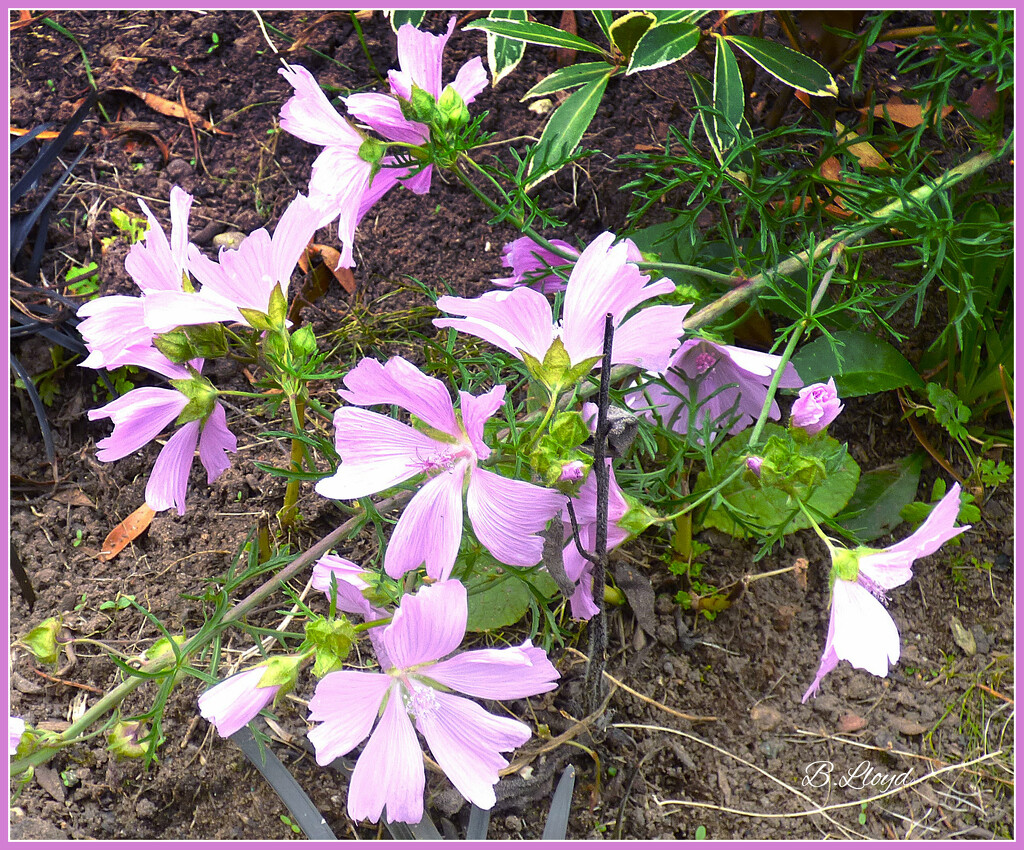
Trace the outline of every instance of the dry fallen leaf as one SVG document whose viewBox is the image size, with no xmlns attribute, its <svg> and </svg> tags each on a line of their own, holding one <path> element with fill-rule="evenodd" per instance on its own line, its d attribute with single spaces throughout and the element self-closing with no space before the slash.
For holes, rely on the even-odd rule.
<svg viewBox="0 0 1024 850">
<path fill-rule="evenodd" d="M 840 716 L 837 727 L 837 730 L 841 733 L 850 733 L 858 731 L 867 725 L 867 720 L 858 715 L 851 712 L 847 712 Z"/>
<path fill-rule="evenodd" d="M 178 118 L 185 118 L 211 132 L 224 135 L 232 135 L 231 133 L 215 128 L 213 124 L 193 111 L 177 102 L 171 101 L 158 95 L 152 94 L 133 87 L 124 86 L 120 87 L 113 87 L 108 91 L 118 91 L 132 94 L 141 99 L 150 108 L 166 116 Z"/>
<path fill-rule="evenodd" d="M 891 98 L 887 103 L 876 105 L 874 109 L 874 116 L 881 118 L 887 114 L 893 122 L 908 127 L 917 127 L 923 123 L 925 107 L 920 104 L 907 104 L 902 102 L 897 98 Z M 940 112 L 943 119 L 953 111 L 953 106 L 946 106 Z M 861 108 L 861 112 L 866 114 L 866 108 Z"/>
<path fill-rule="evenodd" d="M 148 528 L 155 515 L 155 510 L 145 503 L 113 529 L 106 538 L 97 559 L 102 562 L 111 560 L 126 546 Z"/>
</svg>

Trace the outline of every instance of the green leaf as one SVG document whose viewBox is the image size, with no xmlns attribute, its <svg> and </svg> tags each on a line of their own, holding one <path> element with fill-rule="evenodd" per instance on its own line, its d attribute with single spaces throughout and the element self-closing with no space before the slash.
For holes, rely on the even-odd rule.
<svg viewBox="0 0 1024 850">
<path fill-rule="evenodd" d="M 531 164 L 531 171 L 539 164 L 543 171 L 528 174 L 529 180 L 525 188 L 528 190 L 556 171 L 557 167 L 547 167 L 548 162 L 558 163 L 574 151 L 592 121 L 611 75 L 610 69 L 608 74 L 583 86 L 567 98 L 552 114 L 537 145 L 535 158 Z"/>
<path fill-rule="evenodd" d="M 492 87 L 516 68 L 524 56 L 526 44 L 522 41 L 505 38 L 490 32 L 487 35 L 487 50 L 488 62 L 492 75 Z M 490 12 L 489 20 L 497 20 L 519 22 L 527 22 L 527 10 L 499 10 Z"/>
<path fill-rule="evenodd" d="M 626 60 L 630 59 L 640 39 L 650 28 L 655 22 L 655 16 L 647 12 L 630 12 L 614 21 L 609 30 L 610 39 L 615 48 L 619 51 Z"/>
<path fill-rule="evenodd" d="M 812 511 L 828 517 L 834 516 L 844 507 L 855 492 L 860 474 L 859 467 L 843 446 L 823 431 L 799 445 L 799 453 L 793 455 L 794 467 L 807 483 L 788 478 L 777 460 L 779 486 L 764 486 L 762 481 L 745 476 L 735 478 L 721 490 L 720 494 L 747 524 L 765 532 L 773 530 L 785 522 L 785 535 L 810 526 L 809 522 L 784 486 L 794 490 Z M 715 473 L 701 472 L 694 490 L 695 494 L 709 489 L 725 478 L 748 454 L 749 433 L 743 432 L 729 439 L 715 452 Z M 709 509 L 703 520 L 703 527 L 713 527 L 736 537 L 746 537 L 748 533 L 723 505 Z M 784 427 L 770 422 L 763 431 L 766 440 L 780 446 L 794 442 Z M 767 463 L 761 467 L 764 474 Z"/>
<path fill-rule="evenodd" d="M 658 25 L 670 23 L 687 23 L 694 24 L 701 18 L 708 14 L 710 10 L 651 10 L 657 20 Z"/>
<path fill-rule="evenodd" d="M 830 376 L 834 378 L 840 398 L 862 396 L 908 386 L 917 389 L 924 389 L 924 382 L 907 360 L 889 343 L 863 331 L 850 330 L 837 333 L 833 337 L 842 360 L 841 366 L 826 337 L 821 337 L 802 347 L 793 358 L 792 362 L 805 385 L 827 381 Z"/>
<path fill-rule="evenodd" d="M 838 89 L 835 81 L 827 69 L 809 57 L 783 45 L 755 37 L 730 35 L 723 37 L 742 51 L 771 75 L 794 88 L 815 96 L 838 96 Z"/>
<path fill-rule="evenodd" d="M 713 90 L 713 105 L 722 117 L 715 116 L 714 124 L 720 148 L 724 151 L 732 147 L 735 143 L 744 112 L 744 88 L 737 59 L 722 37 L 716 37 L 716 49 Z"/>
<path fill-rule="evenodd" d="M 608 10 L 592 10 L 592 13 L 607 39 L 611 43 L 610 29 L 614 19 L 614 15 L 612 11 Z"/>
<path fill-rule="evenodd" d="M 667 23 L 663 24 L 659 22 L 644 33 L 637 44 L 630 58 L 626 71 L 627 75 L 642 71 L 650 70 L 668 65 L 680 60 L 695 49 L 700 39 L 700 30 L 691 24 L 683 22 Z"/>
<path fill-rule="evenodd" d="M 466 583 L 468 594 L 468 610 L 467 631 L 479 632 L 502 628 L 515 624 L 526 614 L 535 597 L 533 588 L 546 598 L 554 597 L 558 592 L 557 586 L 551 576 L 538 568 L 530 574 L 530 584 L 514 575 L 501 570 L 499 565 L 491 559 L 487 559 L 494 565 L 492 571 L 471 577 Z"/>
<path fill-rule="evenodd" d="M 690 81 L 698 108 L 699 117 L 706 136 L 719 163 L 723 160 L 722 150 L 719 141 L 720 135 L 717 128 L 718 117 L 713 114 L 713 91 L 711 83 L 699 73 L 687 71 L 687 75 Z"/>
<path fill-rule="evenodd" d="M 893 468 L 875 470 L 862 475 L 856 490 L 847 505 L 845 513 L 854 515 L 840 524 L 863 542 L 869 542 L 890 532 L 901 523 L 900 511 L 914 500 L 924 460 L 923 453 L 918 452 L 903 459 Z"/>
<path fill-rule="evenodd" d="M 597 79 L 608 74 L 612 69 L 607 62 L 589 62 L 576 64 L 559 69 L 546 77 L 529 90 L 521 99 L 521 102 L 533 97 L 537 97 L 576 87 Z"/>
<path fill-rule="evenodd" d="M 465 25 L 464 30 L 481 30 L 504 37 L 530 43 L 577 50 L 604 55 L 606 51 L 587 41 L 557 28 L 533 22 L 498 21 L 482 20 Z"/>
<path fill-rule="evenodd" d="M 405 24 L 409 23 L 418 28 L 425 18 L 426 10 L 396 9 L 391 12 L 390 17 L 392 29 L 397 33 L 400 27 Z"/>
</svg>

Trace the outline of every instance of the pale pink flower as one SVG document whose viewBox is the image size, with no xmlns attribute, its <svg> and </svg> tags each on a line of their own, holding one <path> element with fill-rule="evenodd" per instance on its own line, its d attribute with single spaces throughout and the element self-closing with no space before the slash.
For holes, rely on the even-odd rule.
<svg viewBox="0 0 1024 850">
<path fill-rule="evenodd" d="M 8 733 L 9 741 L 9 756 L 15 755 L 26 728 L 26 723 L 22 718 L 9 715 Z"/>
<path fill-rule="evenodd" d="M 225 410 L 219 402 L 214 402 L 208 417 L 183 423 L 161 449 L 147 484 L 145 501 L 158 512 L 175 506 L 180 516 L 185 512 L 187 483 L 197 445 L 200 459 L 207 473 L 208 483 L 212 483 L 230 466 L 225 453 L 237 451 L 237 440 L 227 426 Z M 110 418 L 115 426 L 112 434 L 97 443 L 97 459 L 106 462 L 118 460 L 141 448 L 153 440 L 182 413 L 189 400 L 185 394 L 175 389 L 143 387 L 132 390 L 104 406 L 88 411 L 88 419 Z M 158 367 L 167 378 L 186 379 L 190 374 L 184 367 L 172 363 L 157 353 L 151 360 L 163 359 L 163 365 Z"/>
<path fill-rule="evenodd" d="M 881 550 L 862 547 L 852 550 L 834 548 L 829 544 L 833 565 L 832 597 L 828 630 L 824 652 L 815 678 L 802 699 L 804 703 L 817 692 L 823 678 L 844 660 L 879 677 L 886 677 L 890 665 L 895 664 L 900 656 L 899 634 L 894 621 L 886 609 L 887 591 L 906 583 L 913 577 L 911 567 L 914 560 L 933 554 L 946 542 L 970 528 L 955 526 L 960 507 L 960 484 L 955 484 L 916 531 L 903 541 Z"/>
<path fill-rule="evenodd" d="M 812 436 L 825 428 L 836 419 L 844 406 L 839 400 L 833 377 L 826 384 L 822 383 L 811 385 L 800 390 L 798 398 L 794 401 L 791 411 L 791 426 L 803 429 Z"/>
<path fill-rule="evenodd" d="M 523 285 L 547 294 L 566 290 L 566 281 L 549 270 L 554 266 L 566 265 L 569 261 L 540 246 L 528 237 L 524 236 L 506 244 L 503 249 L 502 261 L 504 266 L 512 269 L 511 277 L 492 279 L 494 285 L 505 288 L 511 288 Z M 632 263 L 643 262 L 643 255 L 632 240 L 628 239 L 621 240 L 627 247 L 626 261 Z M 580 252 L 568 243 L 558 239 L 551 239 L 550 243 L 578 258 Z"/>
<path fill-rule="evenodd" d="M 340 556 L 328 554 L 321 557 L 313 567 L 312 588 L 322 591 L 330 601 L 332 594 L 332 576 L 335 584 L 335 595 L 337 610 L 347 614 L 360 615 L 365 622 L 390 618 L 388 612 L 371 604 L 363 592 L 371 587 L 364 577 L 368 571 L 353 562 Z M 372 645 L 383 667 L 389 664 L 382 638 L 384 626 L 379 626 L 368 630 Z"/>
<path fill-rule="evenodd" d="M 281 685 L 260 688 L 258 684 L 266 673 L 266 668 L 261 665 L 232 676 L 206 691 L 198 698 L 200 713 L 205 719 L 215 724 L 218 734 L 225 738 L 232 735 L 256 717 L 276 697 Z"/>
<path fill-rule="evenodd" d="M 282 108 L 281 128 L 306 141 L 325 147 L 314 163 L 310 186 L 310 200 L 323 214 L 321 225 L 338 218 L 342 247 L 340 267 L 355 265 L 352 248 L 356 226 L 373 204 L 400 181 L 415 194 L 427 193 L 431 183 L 431 166 L 399 165 L 396 156 L 385 156 L 381 161 L 382 167 L 370 182 L 371 164 L 358 154 L 365 138 L 336 112 L 307 69 L 297 65 L 280 72 L 297 92 Z M 416 145 L 426 144 L 431 136 L 427 125 L 404 118 L 397 96 L 409 100 L 413 83 L 437 99 L 441 93 L 441 68 L 443 51 L 456 23 L 452 17 L 446 34 L 436 36 L 421 32 L 408 23 L 398 31 L 398 54 L 400 69 L 388 72 L 392 95 L 377 93 L 360 93 L 343 99 L 348 113 L 390 141 Z M 487 77 L 480 58 L 476 57 L 462 67 L 451 85 L 467 105 L 486 87 Z"/>
<path fill-rule="evenodd" d="M 125 364 L 136 364 L 134 357 L 139 349 L 150 347 L 154 331 L 145 321 L 144 298 L 136 296 L 112 295 L 89 300 L 79 308 L 78 315 L 84 319 L 77 327 L 91 353 L 81 365 L 94 369 L 105 368 L 112 369 Z M 171 236 L 169 241 L 159 223 L 144 201 L 139 198 L 139 204 L 149 220 L 149 227 L 144 241 L 133 245 L 125 261 L 125 268 L 144 294 L 159 292 L 181 292 L 187 265 L 187 232 L 189 211 L 193 198 L 176 185 L 170 192 Z"/>
<path fill-rule="evenodd" d="M 377 821 L 385 810 L 390 822 L 418 823 L 423 816 L 424 766 L 416 729 L 424 736 L 433 757 L 462 795 L 476 806 L 487 810 L 495 804 L 494 786 L 507 762 L 500 754 L 523 745 L 530 737 L 530 728 L 514 719 L 492 715 L 452 690 L 483 699 L 516 699 L 551 691 L 559 675 L 542 650 L 527 642 L 517 648 L 470 650 L 441 661 L 459 646 L 466 632 L 468 610 L 466 590 L 458 581 L 446 581 L 422 587 L 416 594 L 405 596 L 382 637 L 392 663 L 383 673 L 345 670 L 328 674 L 320 682 L 309 704 L 311 720 L 320 724 L 307 735 L 315 747 L 317 764 L 326 765 L 346 754 L 369 735 L 351 777 L 347 808 L 351 819 Z"/>
<path fill-rule="evenodd" d="M 480 541 L 501 563 L 530 567 L 541 559 L 543 541 L 538 535 L 563 505 L 564 499 L 558 492 L 521 481 L 506 478 L 477 465 L 491 455 L 483 440 L 484 424 L 504 402 L 505 385 L 499 385 L 480 397 L 460 391 L 461 409 L 458 417 L 444 383 L 427 376 L 402 357 L 392 357 L 385 365 L 366 357 L 346 377 L 342 398 L 354 405 L 394 404 L 407 410 L 433 430 L 431 434 L 358 407 L 343 407 L 335 413 L 336 446 L 342 462 L 335 474 L 316 483 L 317 492 L 331 499 L 355 499 L 385 490 L 425 472 L 429 477 L 409 502 L 393 532 L 385 554 L 384 568 L 394 579 L 425 564 L 428 576 L 444 581 L 450 574 L 461 543 L 463 522 L 463 488 L 467 478 L 466 506 L 472 528 Z"/>
<path fill-rule="evenodd" d="M 224 321 L 247 323 L 238 308 L 247 308 L 266 313 L 274 287 L 279 283 L 286 298 L 289 283 L 296 264 L 319 225 L 319 213 L 301 193 L 289 205 L 283 214 L 272 237 L 265 228 L 258 229 L 242 240 L 236 249 L 221 248 L 217 263 L 206 257 L 194 245 L 190 245 L 188 259 L 190 272 L 203 284 L 198 293 L 164 291 L 152 293 L 144 299 L 146 321 L 156 332 L 165 332 L 179 326 Z"/>
<path fill-rule="evenodd" d="M 768 387 L 782 357 L 731 345 L 719 344 L 703 339 L 688 339 L 681 344 L 661 377 L 664 383 L 651 383 L 642 391 L 627 395 L 627 403 L 637 411 L 649 404 L 664 425 L 681 434 L 688 433 L 690 404 L 692 400 L 699 404 L 694 419 L 695 427 L 709 420 L 712 425 L 735 419 L 729 429 L 729 434 L 736 434 L 753 424 L 759 416 L 767 395 Z M 803 384 L 792 363 L 787 363 L 779 384 L 782 388 L 796 388 Z M 684 379 L 699 380 L 695 399 L 691 399 Z M 773 419 L 780 419 L 781 413 L 778 403 L 773 400 L 769 415 Z"/>
<path fill-rule="evenodd" d="M 542 294 L 526 287 L 490 292 L 473 299 L 445 296 L 438 299 L 437 309 L 466 317 L 434 319 L 436 327 L 452 327 L 481 338 L 521 360 L 524 352 L 541 362 L 554 340 L 560 338 L 573 366 L 603 354 L 605 315 L 611 312 L 615 328 L 611 363 L 628 364 L 655 371 L 665 370 L 682 334 L 684 317 L 692 305 L 648 307 L 627 318 L 637 306 L 655 296 L 673 293 L 676 286 L 666 278 L 648 285 L 650 279 L 628 260 L 629 247 L 624 242 L 613 246 L 614 235 L 610 231 L 597 236 L 581 254 L 572 271 L 566 289 L 561 322 L 553 323 L 550 304 Z"/>
</svg>

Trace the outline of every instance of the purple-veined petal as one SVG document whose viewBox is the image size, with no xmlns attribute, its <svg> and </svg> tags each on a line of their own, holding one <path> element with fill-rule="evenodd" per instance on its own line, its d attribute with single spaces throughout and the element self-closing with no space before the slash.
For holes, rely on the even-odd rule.
<svg viewBox="0 0 1024 850">
<path fill-rule="evenodd" d="M 347 145 L 358 149 L 363 140 L 362 136 L 336 111 L 309 71 L 300 65 L 293 65 L 289 68 L 283 68 L 278 71 L 297 92 L 282 106 L 280 124 L 288 132 L 312 144 L 323 146 L 334 146 Z"/>
<path fill-rule="evenodd" d="M 351 778 L 347 806 L 349 815 L 354 821 L 367 820 L 377 822 L 386 805 L 388 820 L 392 822 L 417 823 L 422 819 L 425 778 L 422 752 L 412 725 L 403 703 L 400 688 L 396 687 L 391 693 L 381 718 L 357 762 Z"/>
<path fill-rule="evenodd" d="M 487 392 L 479 396 L 475 396 L 460 390 L 460 407 L 465 431 L 471 442 L 478 459 L 485 460 L 490 456 L 491 450 L 483 441 L 483 430 L 487 420 L 503 405 L 506 389 L 505 385 L 497 385 Z"/>
<path fill-rule="evenodd" d="M 392 90 L 395 94 L 407 100 L 411 98 L 412 83 L 428 92 L 436 99 L 440 96 L 443 52 L 447 42 L 454 30 L 455 16 L 449 20 L 447 32 L 437 36 L 419 30 L 409 23 L 399 28 L 397 35 L 397 52 L 401 71 L 389 71 L 389 79 Z"/>
<path fill-rule="evenodd" d="M 442 658 L 457 649 L 465 635 L 468 613 L 466 589 L 459 581 L 449 580 L 423 586 L 414 594 L 403 596 L 392 622 L 385 630 L 384 641 L 394 665 L 404 669 Z"/>
<path fill-rule="evenodd" d="M 486 89 L 488 82 L 488 77 L 481 57 L 477 56 L 471 59 L 462 66 L 457 73 L 455 78 L 451 85 L 459 94 L 466 105 L 472 103 L 476 96 Z"/>
<path fill-rule="evenodd" d="M 443 582 L 447 579 L 454 565 L 461 541 L 463 520 L 462 491 L 466 467 L 465 462 L 458 462 L 449 470 L 443 470 L 421 487 L 405 508 L 390 538 L 384 558 L 384 569 L 390 577 L 397 578 L 424 565 L 428 576 Z"/>
<path fill-rule="evenodd" d="M 533 646 L 528 642 L 521 647 L 467 651 L 432 665 L 424 670 L 425 675 L 457 691 L 479 698 L 503 700 L 532 696 L 555 689 L 555 682 L 559 675 L 541 648 Z"/>
<path fill-rule="evenodd" d="M 931 555 L 952 538 L 971 528 L 971 526 L 955 527 L 960 508 L 960 498 L 961 488 L 959 483 L 955 483 L 948 492 L 933 509 L 923 523 L 907 538 L 883 550 L 877 554 L 865 556 L 861 560 L 861 569 L 867 564 L 870 577 L 887 588 L 895 586 L 885 582 L 881 576 L 876 576 L 875 570 L 882 571 L 891 563 L 902 565 L 902 559 L 909 555 L 913 560 Z"/>
<path fill-rule="evenodd" d="M 220 737 L 228 737 L 236 732 L 257 716 L 262 709 L 273 700 L 280 686 L 274 686 L 261 688 L 256 687 L 267 670 L 263 667 L 256 667 L 223 680 L 199 696 L 198 703 L 200 713 L 205 719 L 214 724 Z"/>
<path fill-rule="evenodd" d="M 420 145 L 425 143 L 429 138 L 429 128 L 424 124 L 407 119 L 402 113 L 399 101 L 393 97 L 379 93 L 358 93 L 343 99 L 348 112 L 357 119 L 391 141 Z"/>
<path fill-rule="evenodd" d="M 200 424 L 198 419 L 184 424 L 168 440 L 159 453 L 146 487 L 146 503 L 156 511 L 162 511 L 175 506 L 179 515 L 185 514 L 187 484 L 199 436 Z"/>
<path fill-rule="evenodd" d="M 449 296 L 443 296 L 436 301 L 439 310 L 467 317 L 434 319 L 435 327 L 452 327 L 459 331 L 477 336 L 522 360 L 521 349 L 542 362 L 554 338 L 551 308 L 543 294 L 527 288 L 518 288 L 510 291 L 494 291 L 472 299 Z"/>
<path fill-rule="evenodd" d="M 833 646 L 838 659 L 849 661 L 854 667 L 866 670 L 874 675 L 881 677 L 886 676 L 890 665 L 898 661 L 900 653 L 899 634 L 893 619 L 880 601 L 867 590 L 855 582 L 838 579 L 833 584 L 833 615 L 835 620 Z"/>
<path fill-rule="evenodd" d="M 275 228 L 271 243 L 270 265 L 267 270 L 274 282 L 280 282 L 286 295 L 289 282 L 297 262 L 318 228 L 320 215 L 318 211 L 303 194 L 298 194 L 284 211 Z"/>
<path fill-rule="evenodd" d="M 354 407 L 344 407 L 335 412 L 334 421 L 336 431 L 335 445 L 343 461 L 334 475 L 318 481 L 315 488 L 319 494 L 332 499 L 355 499 L 387 489 L 417 474 L 433 468 L 434 461 L 450 451 L 449 447 L 404 424 L 382 415 Z"/>
<path fill-rule="evenodd" d="M 522 481 L 507 478 L 480 468 L 474 468 L 471 474 L 467 497 L 467 509 L 474 532 L 480 541 L 494 557 L 503 563 L 515 566 L 532 566 L 539 562 L 542 554 L 543 540 L 538 534 L 565 505 L 565 497 L 557 491 L 541 487 Z"/>
<path fill-rule="evenodd" d="M 346 754 L 369 734 L 386 693 L 396 682 L 391 677 L 381 673 L 350 670 L 343 670 L 327 674 L 317 685 L 315 692 L 309 703 L 310 720 L 322 723 L 307 734 L 315 749 L 317 763 L 323 767 Z"/>
<path fill-rule="evenodd" d="M 172 248 L 159 222 L 141 198 L 138 202 L 150 223 L 144 242 L 139 242 L 132 246 L 125 260 L 125 269 L 143 292 L 160 291 L 182 291 L 182 273 L 184 266 L 182 253 L 172 252 Z M 186 194 L 184 204 L 180 196 L 175 197 L 172 189 L 172 238 L 178 248 L 182 239 L 187 240 L 187 214 L 192 198 Z M 185 220 L 180 233 L 176 232 L 175 221 L 184 212 Z"/>
<path fill-rule="evenodd" d="M 208 483 L 212 483 L 231 466 L 226 456 L 226 452 L 237 452 L 237 438 L 228 428 L 226 422 L 226 413 L 222 404 L 216 402 L 200 433 L 198 446 L 200 459 L 207 473 Z"/>
<path fill-rule="evenodd" d="M 684 331 L 683 325 L 686 314 L 692 305 L 671 306 L 657 305 L 642 310 L 619 326 L 615 332 L 613 340 L 612 363 L 634 365 L 650 371 L 662 372 L 668 368 L 672 355 L 678 346 Z"/>
<path fill-rule="evenodd" d="M 164 333 L 177 327 L 225 321 L 232 322 L 243 322 L 244 320 L 237 308 L 230 300 L 205 289 L 197 293 L 173 292 L 154 292 L 144 297 L 145 319 L 153 333 Z"/>
<path fill-rule="evenodd" d="M 188 400 L 184 394 L 172 389 L 143 387 L 133 390 L 104 406 L 88 412 L 88 419 L 110 418 L 114 424 L 113 434 L 97 442 L 97 458 L 105 462 L 120 459 L 144 446 L 158 436 L 169 423 L 175 420 L 184 408 Z"/>
<path fill-rule="evenodd" d="M 725 351 L 736 366 L 750 373 L 767 379 L 767 384 L 778 368 L 782 356 L 769 354 L 737 346 L 724 344 L 716 344 L 717 348 Z M 779 387 L 786 388 L 795 388 L 802 387 L 803 383 L 792 363 L 787 363 L 779 383 Z"/>
<path fill-rule="evenodd" d="M 171 223 L 170 252 L 173 261 L 179 272 L 186 267 L 187 261 L 188 229 L 188 220 L 193 197 L 178 186 L 173 186 L 170 192 L 169 202 Z"/>
<path fill-rule="evenodd" d="M 360 215 L 360 209 L 369 186 L 371 165 L 358 155 L 358 149 L 331 147 L 324 149 L 314 161 L 310 181 L 310 204 L 321 212 L 320 227 L 338 217 L 338 234 L 342 244 L 339 267 L 349 268 L 355 265 L 353 253 L 354 234 Z"/>
<path fill-rule="evenodd" d="M 833 597 L 830 612 L 827 636 L 825 646 L 819 667 L 814 680 L 802 698 L 802 703 L 806 703 L 808 699 L 816 695 L 823 678 L 837 666 L 839 660 L 834 645 L 835 621 L 835 597 Z"/>
<path fill-rule="evenodd" d="M 83 319 L 77 327 L 91 353 L 81 365 L 88 368 L 115 368 L 127 362 L 123 359 L 127 351 L 151 344 L 153 330 L 146 324 L 143 298 L 134 296 L 110 295 L 88 301 L 79 308 L 77 315 Z"/>
<path fill-rule="evenodd" d="M 600 611 L 594 600 L 593 577 L 587 561 L 587 567 L 580 576 L 575 592 L 570 598 L 570 610 L 572 618 L 578 620 L 589 620 Z"/>
<path fill-rule="evenodd" d="M 420 686 L 416 696 L 423 704 L 416 703 L 416 726 L 426 739 L 433 757 L 463 796 L 480 808 L 489 809 L 495 804 L 494 786 L 499 778 L 499 771 L 509 764 L 498 752 L 512 750 L 528 741 L 532 733 L 527 725 L 512 719 L 493 716 L 471 700 Z"/>
<path fill-rule="evenodd" d="M 395 404 L 411 413 L 435 429 L 457 437 L 459 430 L 450 394 L 443 382 L 426 375 L 414 365 L 400 356 L 394 356 L 384 364 L 372 358 L 365 358 L 354 368 L 348 372 L 344 379 L 345 388 L 339 391 L 339 395 L 350 404 L 364 406 L 379 404 Z"/>
</svg>

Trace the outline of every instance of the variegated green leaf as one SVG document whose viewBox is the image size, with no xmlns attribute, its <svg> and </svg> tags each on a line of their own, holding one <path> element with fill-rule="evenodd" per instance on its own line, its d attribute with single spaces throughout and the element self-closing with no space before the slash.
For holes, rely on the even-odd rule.
<svg viewBox="0 0 1024 850">
<path fill-rule="evenodd" d="M 626 71 L 627 75 L 640 71 L 650 70 L 674 63 L 687 55 L 694 50 L 700 40 L 700 30 L 689 22 L 675 22 L 663 23 L 659 21 L 656 25 L 647 30 L 640 39 L 631 57 Z"/>
<path fill-rule="evenodd" d="M 426 14 L 426 10 L 396 9 L 391 12 L 389 16 L 393 30 L 397 33 L 398 29 L 404 24 L 409 23 L 418 28 L 422 23 Z"/>
<path fill-rule="evenodd" d="M 523 96 L 522 100 L 549 94 L 582 85 L 609 73 L 612 68 L 605 62 L 592 62 L 576 64 L 559 69 L 543 79 L 532 88 Z"/>
<path fill-rule="evenodd" d="M 725 36 L 724 38 L 743 52 L 770 74 L 785 83 L 799 90 L 815 96 L 838 96 L 838 89 L 836 83 L 829 71 L 809 57 L 783 45 L 762 39 L 748 36 Z"/>
<path fill-rule="evenodd" d="M 669 23 L 696 23 L 699 19 L 708 14 L 710 10 L 651 10 L 657 20 L 658 25 Z"/>
<path fill-rule="evenodd" d="M 525 22 L 484 20 L 465 25 L 465 30 L 480 30 L 523 42 L 584 51 L 604 55 L 605 51 L 586 40 L 557 28 L 534 22 Z"/>
<path fill-rule="evenodd" d="M 610 44 L 611 42 L 610 28 L 614 18 L 614 13 L 609 10 L 593 10 L 593 14 L 597 22 Z"/>
<path fill-rule="evenodd" d="M 716 36 L 716 49 L 714 70 L 713 103 L 721 118 L 716 117 L 714 125 L 720 149 L 725 150 L 734 144 L 737 130 L 743 117 L 744 107 L 744 90 L 738 63 L 732 51 L 720 36 Z"/>
<path fill-rule="evenodd" d="M 642 36 L 656 22 L 653 14 L 645 12 L 630 12 L 612 22 L 609 31 L 610 39 L 612 44 L 622 55 L 626 60 L 630 59 L 637 44 Z"/>
<path fill-rule="evenodd" d="M 510 39 L 488 32 L 487 37 L 487 46 L 488 64 L 491 70 L 492 78 L 492 86 L 496 86 L 498 82 L 514 70 L 522 59 L 525 52 L 525 43 L 522 41 Z M 500 10 L 491 12 L 488 20 L 499 20 L 525 22 L 527 18 L 527 10 Z"/>
</svg>

